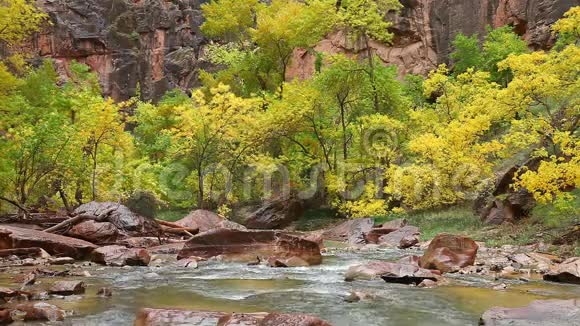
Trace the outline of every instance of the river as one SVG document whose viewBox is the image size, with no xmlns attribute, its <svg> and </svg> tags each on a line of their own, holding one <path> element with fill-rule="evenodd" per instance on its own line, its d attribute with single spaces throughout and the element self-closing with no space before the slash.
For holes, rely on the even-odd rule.
<svg viewBox="0 0 580 326">
<path fill-rule="evenodd" d="M 514 307 L 523 306 L 536 299 L 580 297 L 580 286 L 553 284 L 542 281 L 495 280 L 491 277 L 450 275 L 452 285 L 431 289 L 427 289 L 398 284 L 388 284 L 381 280 L 344 282 L 344 274 L 349 266 L 376 260 L 394 260 L 418 252 L 397 250 L 352 251 L 345 249 L 330 249 L 324 255 L 323 264 L 319 266 L 295 268 L 274 268 L 212 261 L 201 263 L 198 269 L 179 268 L 170 264 L 160 267 L 129 267 L 117 268 L 97 266 L 81 266 L 78 270 L 88 270 L 92 276 L 81 278 L 87 285 L 87 293 L 83 296 L 73 296 L 62 299 L 52 299 L 48 302 L 75 313 L 64 323 L 75 325 L 131 325 L 139 308 L 181 308 L 185 309 L 236 312 L 259 312 L 266 311 L 297 312 L 316 315 L 337 326 L 422 325 L 476 325 L 482 312 L 494 306 Z M 351 291 L 359 291 L 371 294 L 374 298 L 348 304 L 344 299 Z M 97 289 L 103 286 L 111 287 L 114 291 L 112 298 L 100 298 L 96 296 Z M 43 278 L 34 288 L 47 288 L 54 279 Z M 492 286 L 500 283 L 507 283 L 508 290 L 492 290 Z M 5 273 L 2 277 L 2 285 L 9 285 L 9 278 Z"/>
</svg>

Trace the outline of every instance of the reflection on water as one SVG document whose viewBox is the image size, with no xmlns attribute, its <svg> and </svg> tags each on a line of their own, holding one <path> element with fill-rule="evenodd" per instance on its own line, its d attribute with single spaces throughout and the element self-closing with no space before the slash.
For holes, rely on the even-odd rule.
<svg viewBox="0 0 580 326">
<path fill-rule="evenodd" d="M 144 307 L 239 312 L 256 312 L 267 311 L 300 312 L 319 316 L 337 326 L 422 325 L 475 325 L 482 312 L 494 306 L 514 307 L 527 305 L 531 301 L 539 299 L 580 297 L 580 286 L 566 286 L 535 281 L 527 283 L 516 280 L 501 280 L 510 286 L 504 292 L 489 289 L 496 281 L 479 277 L 453 276 L 453 286 L 430 289 L 424 289 L 398 284 L 388 284 L 380 280 L 353 282 L 343 282 L 344 273 L 349 266 L 375 260 L 395 260 L 405 255 L 416 254 L 411 251 L 387 250 L 364 252 L 351 252 L 341 249 L 328 251 L 321 266 L 281 269 L 214 262 L 202 264 L 196 270 L 171 267 L 152 268 L 142 267 L 118 268 L 88 267 L 92 277 L 83 278 L 88 288 L 85 296 L 49 301 L 65 309 L 75 311 L 75 315 L 67 320 L 75 325 L 131 325 L 137 310 Z M 371 293 L 376 298 L 355 303 L 347 303 L 342 299 L 353 290 Z M 96 290 L 103 285 L 113 287 L 113 297 L 106 299 L 96 297 Z M 41 282 L 35 288 L 48 288 L 51 279 L 41 278 Z M 0 274 L 0 283 L 10 283 L 10 275 Z"/>
</svg>

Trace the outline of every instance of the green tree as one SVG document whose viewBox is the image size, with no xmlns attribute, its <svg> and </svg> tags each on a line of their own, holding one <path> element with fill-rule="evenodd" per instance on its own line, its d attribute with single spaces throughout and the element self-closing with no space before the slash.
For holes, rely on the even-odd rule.
<svg viewBox="0 0 580 326">
<path fill-rule="evenodd" d="M 376 83 L 376 76 L 375 72 L 376 68 L 375 58 L 375 54 L 371 45 L 371 40 L 378 41 L 387 44 L 391 43 L 393 36 L 389 29 L 393 24 L 386 20 L 387 13 L 391 11 L 398 11 L 402 6 L 398 0 L 343 0 L 336 3 L 338 10 L 340 26 L 345 29 L 350 36 L 355 40 L 362 40 L 365 46 L 367 52 L 368 68 L 367 72 L 369 75 L 373 89 L 374 108 L 378 113 L 380 106 L 380 101 Z"/>
<path fill-rule="evenodd" d="M 454 61 L 453 68 L 453 72 L 457 75 L 466 72 L 468 68 L 480 68 L 483 62 L 483 55 L 476 35 L 466 36 L 459 32 L 455 37 L 452 43 L 454 50 L 450 55 L 450 58 Z"/>
</svg>

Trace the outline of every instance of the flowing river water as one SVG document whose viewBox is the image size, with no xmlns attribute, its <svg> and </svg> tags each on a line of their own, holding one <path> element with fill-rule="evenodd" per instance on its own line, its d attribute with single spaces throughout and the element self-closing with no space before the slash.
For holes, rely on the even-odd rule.
<svg viewBox="0 0 580 326">
<path fill-rule="evenodd" d="M 429 289 L 420 288 L 399 284 L 388 284 L 381 280 L 345 282 L 344 275 L 349 266 L 377 260 L 395 260 L 416 252 L 395 250 L 352 251 L 344 249 L 332 249 L 325 253 L 323 264 L 319 266 L 295 268 L 272 268 L 265 266 L 251 266 L 213 261 L 201 263 L 198 269 L 180 268 L 168 263 L 160 267 L 128 267 L 118 268 L 95 266 L 82 266 L 77 269 L 90 271 L 91 277 L 80 277 L 87 285 L 87 293 L 82 296 L 74 296 L 48 301 L 64 309 L 74 311 L 74 315 L 67 318 L 65 325 L 132 325 L 137 311 L 141 308 L 180 308 L 184 309 L 235 312 L 297 312 L 316 315 L 337 326 L 422 325 L 477 325 L 480 315 L 486 310 L 494 306 L 513 307 L 524 306 L 534 300 L 556 298 L 580 298 L 580 286 L 547 283 L 542 281 L 495 280 L 491 277 L 451 275 L 452 285 Z M 344 299 L 352 290 L 371 294 L 374 298 L 352 303 L 346 303 Z M 111 287 L 114 291 L 112 298 L 99 298 L 96 294 L 97 289 L 103 286 Z M 38 289 L 49 286 L 54 279 L 42 278 L 34 287 Z M 11 274 L 1 274 L 0 281 L 2 286 L 10 285 Z M 507 290 L 492 290 L 492 286 L 499 283 L 509 284 Z"/>
</svg>

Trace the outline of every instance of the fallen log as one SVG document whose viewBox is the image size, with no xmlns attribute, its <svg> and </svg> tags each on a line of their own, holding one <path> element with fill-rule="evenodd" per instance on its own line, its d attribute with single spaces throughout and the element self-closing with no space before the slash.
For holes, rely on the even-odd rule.
<svg viewBox="0 0 580 326">
<path fill-rule="evenodd" d="M 53 233 L 62 229 L 79 223 L 82 221 L 89 219 L 93 219 L 98 222 L 102 222 L 106 220 L 109 214 L 116 210 L 115 208 L 110 208 L 98 216 L 95 216 L 79 214 L 56 225 L 44 230 L 44 232 Z"/>
<path fill-rule="evenodd" d="M 176 223 L 171 222 L 158 219 L 155 219 L 155 223 L 156 221 L 159 225 L 166 226 L 172 228 L 183 228 L 183 226 Z"/>
<path fill-rule="evenodd" d="M 162 226 L 162 231 L 166 233 L 177 234 L 184 234 L 193 238 L 194 234 L 198 233 L 198 229 L 196 228 L 190 228 L 180 227 L 174 228 L 166 227 Z"/>
</svg>

